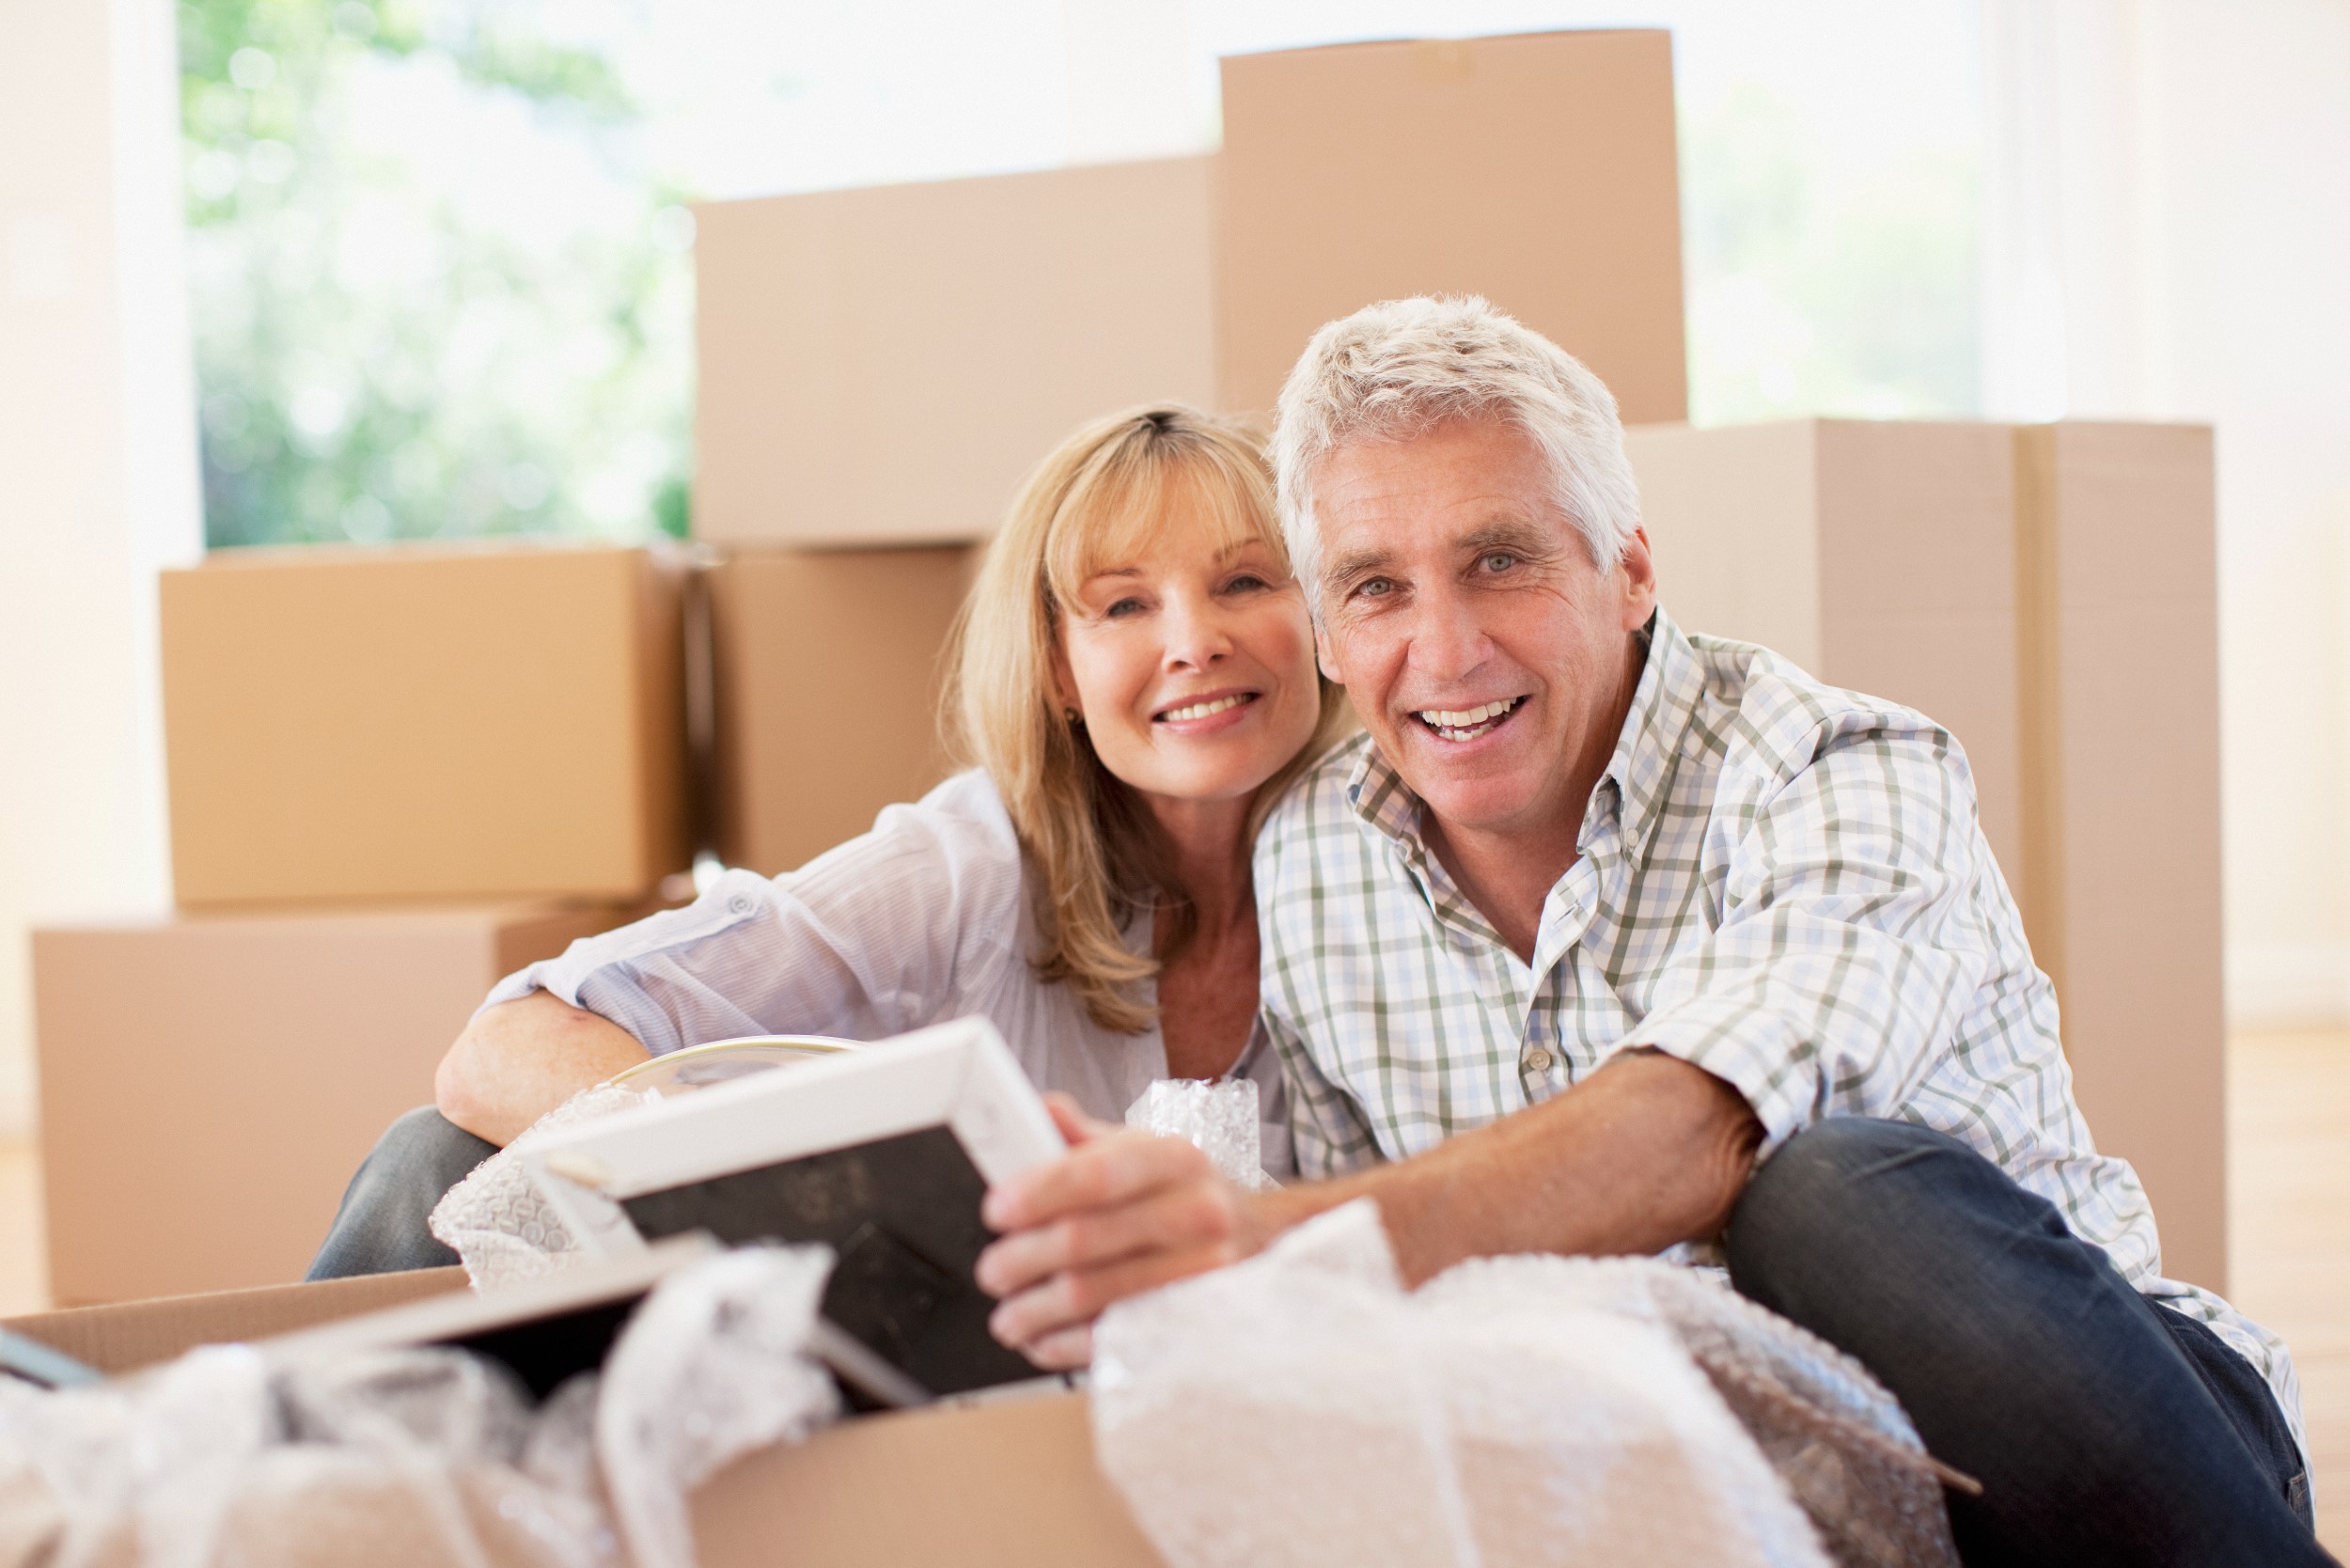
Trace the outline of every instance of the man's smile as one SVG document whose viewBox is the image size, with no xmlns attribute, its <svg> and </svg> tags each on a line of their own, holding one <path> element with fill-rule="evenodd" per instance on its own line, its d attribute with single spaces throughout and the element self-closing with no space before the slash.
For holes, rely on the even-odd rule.
<svg viewBox="0 0 2350 1568">
<path fill-rule="evenodd" d="M 1527 700 L 1527 696 L 1522 694 L 1465 709 L 1430 709 L 1415 711 L 1413 716 L 1439 738 L 1448 742 L 1463 743 L 1482 737 L 1507 722 Z"/>
</svg>

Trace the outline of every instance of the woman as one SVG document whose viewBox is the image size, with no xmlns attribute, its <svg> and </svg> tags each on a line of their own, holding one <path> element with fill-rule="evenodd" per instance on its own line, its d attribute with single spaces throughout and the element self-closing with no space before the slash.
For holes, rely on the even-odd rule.
<svg viewBox="0 0 2350 1568">
<path fill-rule="evenodd" d="M 988 555 L 955 633 L 949 712 L 966 771 L 914 805 L 888 808 L 870 833 L 780 878 L 728 871 L 691 905 L 588 940 L 502 981 L 440 1065 L 434 1109 L 403 1117 L 361 1168 L 310 1276 L 314 1278 L 453 1262 L 423 1225 L 440 1193 L 556 1105 L 653 1054 L 735 1035 L 800 1031 L 873 1040 L 973 1012 L 991 1018 L 1040 1088 L 1064 1092 L 1094 1118 L 1114 1121 L 1154 1078 L 1248 1076 L 1261 1084 L 1269 1169 L 1289 1163 L 1278 1065 L 1257 1026 L 1258 938 L 1249 858 L 1256 827 L 1279 789 L 1345 727 L 1343 697 L 1318 677 L 1305 601 L 1288 568 L 1261 445 L 1230 425 L 1168 404 L 1111 416 L 1079 431 L 1031 475 Z"/>
</svg>

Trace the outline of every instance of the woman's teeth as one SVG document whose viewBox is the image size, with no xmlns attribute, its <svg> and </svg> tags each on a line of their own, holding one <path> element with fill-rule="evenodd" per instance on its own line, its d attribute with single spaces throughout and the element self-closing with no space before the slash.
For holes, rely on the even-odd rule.
<svg viewBox="0 0 2350 1568">
<path fill-rule="evenodd" d="M 1456 742 L 1469 740 L 1488 731 L 1513 709 L 1522 698 L 1511 698 L 1498 700 L 1466 710 L 1427 710 L 1418 712 L 1417 716 L 1444 739 Z"/>
<path fill-rule="evenodd" d="M 1249 698 L 1250 694 L 1234 694 L 1212 700 L 1169 710 L 1159 716 L 1170 721 L 1183 721 L 1207 717 L 1239 706 Z"/>
</svg>

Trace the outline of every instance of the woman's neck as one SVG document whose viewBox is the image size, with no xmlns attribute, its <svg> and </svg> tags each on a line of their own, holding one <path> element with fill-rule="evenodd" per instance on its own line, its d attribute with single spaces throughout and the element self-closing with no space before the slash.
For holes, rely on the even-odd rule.
<svg viewBox="0 0 2350 1568">
<path fill-rule="evenodd" d="M 1178 891 L 1196 911 L 1198 936 L 1212 940 L 1244 921 L 1255 922 L 1250 847 L 1246 834 L 1251 799 L 1202 801 L 1152 796 L 1146 802 L 1167 847 L 1169 870 Z"/>
</svg>

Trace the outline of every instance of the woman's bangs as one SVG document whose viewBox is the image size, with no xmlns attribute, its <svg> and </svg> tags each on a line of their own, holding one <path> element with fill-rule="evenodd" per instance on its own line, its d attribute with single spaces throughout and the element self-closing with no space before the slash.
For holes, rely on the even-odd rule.
<svg viewBox="0 0 2350 1568">
<path fill-rule="evenodd" d="M 1110 465 L 1088 475 L 1071 491 L 1055 521 L 1046 552 L 1046 576 L 1055 602 L 1075 604 L 1078 588 L 1095 575 L 1136 561 L 1173 529 L 1201 529 L 1207 548 L 1219 556 L 1256 542 L 1265 545 L 1286 572 L 1287 551 L 1268 508 L 1270 495 L 1251 496 L 1246 478 L 1227 471 L 1215 454 L 1162 455 L 1158 460 Z"/>
</svg>

